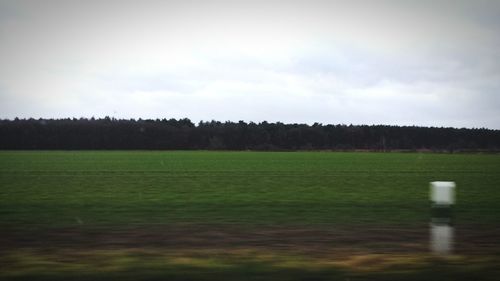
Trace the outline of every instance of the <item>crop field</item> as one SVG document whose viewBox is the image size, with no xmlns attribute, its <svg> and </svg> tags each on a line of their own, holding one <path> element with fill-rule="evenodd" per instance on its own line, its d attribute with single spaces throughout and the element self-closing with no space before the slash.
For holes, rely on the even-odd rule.
<svg viewBox="0 0 500 281">
<path fill-rule="evenodd" d="M 373 153 L 355 152 L 218 152 L 196 151 L 1 151 L 0 156 L 0 279 L 7 280 L 348 280 L 500 280 L 500 154 Z M 456 204 L 453 208 L 454 248 L 450 255 L 435 255 L 429 251 L 429 232 L 430 212 L 429 185 L 431 181 L 456 181 Z"/>
</svg>

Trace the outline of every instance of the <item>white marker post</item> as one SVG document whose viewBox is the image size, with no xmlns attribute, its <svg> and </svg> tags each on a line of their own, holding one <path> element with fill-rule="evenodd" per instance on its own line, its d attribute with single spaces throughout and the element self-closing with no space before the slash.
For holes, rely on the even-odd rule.
<svg viewBox="0 0 500 281">
<path fill-rule="evenodd" d="M 431 236 L 430 246 L 432 251 L 437 254 L 442 255 L 450 254 L 453 249 L 453 243 L 454 229 L 452 225 L 452 211 L 451 207 L 455 202 L 455 188 L 456 186 L 454 182 L 440 181 L 430 182 L 430 198 L 432 202 L 432 212 L 430 236 Z"/>
<path fill-rule="evenodd" d="M 435 181 L 430 183 L 431 189 L 431 201 L 435 204 L 445 206 L 450 206 L 450 205 L 455 203 L 455 201 L 454 190 L 456 186 L 454 182 L 444 181 Z"/>
</svg>

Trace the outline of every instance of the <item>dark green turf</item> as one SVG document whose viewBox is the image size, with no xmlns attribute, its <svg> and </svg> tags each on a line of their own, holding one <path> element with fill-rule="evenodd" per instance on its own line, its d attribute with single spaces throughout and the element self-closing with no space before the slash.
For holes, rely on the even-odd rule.
<svg viewBox="0 0 500 281">
<path fill-rule="evenodd" d="M 24 227 L 33 226 L 110 225 L 184 222 L 193 223 L 284 224 L 333 224 L 340 223 L 409 224 L 426 223 L 429 219 L 429 181 L 449 180 L 457 182 L 457 202 L 454 216 L 459 223 L 497 223 L 500 218 L 500 155 L 484 154 L 379 153 L 285 152 L 164 152 L 150 151 L 114 152 L 110 151 L 56 152 L 52 151 L 14 152 L 0 152 L 0 225 Z"/>
<path fill-rule="evenodd" d="M 333 230 L 339 225 L 356 224 L 355 230 L 370 226 L 397 225 L 396 229 L 427 227 L 430 218 L 429 181 L 451 181 L 457 182 L 457 204 L 452 208 L 456 225 L 481 225 L 482 229 L 496 228 L 500 220 L 500 155 L 488 154 L 372 153 L 292 152 L 286 153 L 264 152 L 130 152 L 108 151 L 57 152 L 53 151 L 15 152 L 2 151 L 0 155 L 0 231 L 0 255 L 0 280 L 495 280 L 499 275 L 498 256 L 494 250 L 486 253 L 481 245 L 467 254 L 438 258 L 424 252 L 390 252 L 377 256 L 385 248 L 371 248 L 356 252 L 357 245 L 333 245 L 326 241 L 315 241 L 333 252 L 331 257 L 313 257 L 286 247 L 281 251 L 279 237 L 268 237 L 267 245 L 254 245 L 250 242 L 231 246 L 214 243 L 200 249 L 173 245 L 156 248 L 149 237 L 157 237 L 153 224 L 168 230 L 174 224 L 203 224 L 207 229 L 216 224 L 215 233 L 229 224 L 244 228 L 265 229 L 269 224 L 275 229 L 299 226 L 303 229 L 319 229 L 325 225 Z M 475 243 L 494 243 L 488 232 L 477 230 L 472 242 L 462 240 L 463 246 Z M 102 241 L 87 241 L 115 231 L 121 244 L 101 237 Z M 136 239 L 117 235 L 132 229 L 144 229 Z M 306 235 L 293 242 L 299 245 L 311 238 Z M 409 239 L 398 243 L 423 243 Z M 343 250 L 346 257 L 338 256 Z M 61 236 L 54 235 L 64 229 Z"/>
</svg>

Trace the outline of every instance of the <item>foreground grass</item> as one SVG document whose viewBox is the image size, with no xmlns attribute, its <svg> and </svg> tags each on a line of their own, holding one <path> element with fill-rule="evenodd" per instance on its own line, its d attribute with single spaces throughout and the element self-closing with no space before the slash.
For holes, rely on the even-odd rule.
<svg viewBox="0 0 500 281">
<path fill-rule="evenodd" d="M 400 224 L 427 223 L 429 214 L 428 183 L 435 180 L 452 180 L 457 182 L 456 222 L 495 223 L 500 217 L 500 189 L 500 155 L 427 154 L 411 153 L 321 153 L 311 152 L 289 153 L 221 152 L 0 152 L 0 225 L 49 226 L 111 224 L 138 224 L 183 222 L 265 224 L 395 223 Z"/>
<path fill-rule="evenodd" d="M 0 153 L 0 279 L 5 280 L 495 280 L 499 276 L 500 246 L 497 241 L 500 215 L 500 155 L 476 154 L 368 153 L 335 153 L 313 152 L 279 153 L 233 152 L 90 152 L 5 152 Z M 457 203 L 454 209 L 458 251 L 452 256 L 438 257 L 428 254 L 429 181 L 450 180 L 457 182 Z"/>
<path fill-rule="evenodd" d="M 318 258 L 268 251 L 257 251 L 250 249 L 241 249 L 230 251 L 222 251 L 212 250 L 208 252 L 192 251 L 175 252 L 147 249 L 130 249 L 126 250 L 83 250 L 76 253 L 68 251 L 38 252 L 25 250 L 6 254 L 0 258 L 5 267 L 0 274 L 0 279 L 19 280 L 178 280 L 354 280 L 498 280 L 500 258 L 493 256 L 472 257 L 462 256 L 435 257 L 428 254 L 357 254 L 339 257 L 334 256 Z"/>
</svg>

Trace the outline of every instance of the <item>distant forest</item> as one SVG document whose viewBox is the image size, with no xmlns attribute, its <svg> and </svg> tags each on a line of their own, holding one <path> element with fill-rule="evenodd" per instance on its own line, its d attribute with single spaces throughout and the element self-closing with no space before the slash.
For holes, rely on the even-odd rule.
<svg viewBox="0 0 500 281">
<path fill-rule="evenodd" d="M 379 151 L 402 150 L 461 151 L 500 151 L 500 130 L 430 127 L 371 125 L 354 125 L 292 124 L 260 122 L 262 123 L 203 121 L 195 124 L 188 119 L 158 119 L 152 120 L 116 119 L 107 117 L 102 119 L 26 119 L 0 120 L 0 149 L 6 150 L 13 149 L 20 150 L 43 149 L 73 150 L 130 149 L 163 150 L 274 150 L 278 151 L 299 150 L 372 150 Z"/>
</svg>

